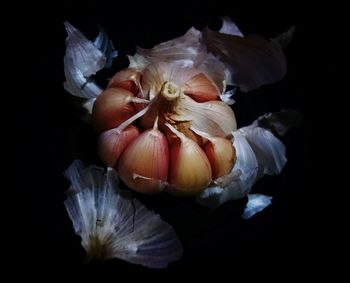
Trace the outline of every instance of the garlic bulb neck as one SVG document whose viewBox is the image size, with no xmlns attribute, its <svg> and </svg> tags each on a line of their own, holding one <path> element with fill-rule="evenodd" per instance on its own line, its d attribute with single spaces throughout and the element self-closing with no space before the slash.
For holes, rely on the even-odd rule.
<svg viewBox="0 0 350 283">
<path fill-rule="evenodd" d="M 164 97 L 169 101 L 171 101 L 179 97 L 180 95 L 180 88 L 174 83 L 167 81 L 162 85 L 162 87 L 160 93 L 163 97 Z"/>
</svg>

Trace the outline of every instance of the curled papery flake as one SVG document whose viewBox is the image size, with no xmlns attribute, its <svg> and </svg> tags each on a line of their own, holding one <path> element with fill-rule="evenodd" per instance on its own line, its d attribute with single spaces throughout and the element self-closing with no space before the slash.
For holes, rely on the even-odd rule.
<svg viewBox="0 0 350 283">
<path fill-rule="evenodd" d="M 256 182 L 260 178 L 265 174 L 272 175 L 280 173 L 287 161 L 285 154 L 285 147 L 269 130 L 258 127 L 255 121 L 253 124 L 247 127 L 241 128 L 233 132 L 233 144 L 236 150 L 237 159 L 234 167 L 230 173 L 217 179 L 197 197 L 197 202 L 203 205 L 211 208 L 215 208 L 228 201 L 242 198 L 249 193 L 252 187 Z"/>
<path fill-rule="evenodd" d="M 272 197 L 266 195 L 260 194 L 248 194 L 248 201 L 246 205 L 245 209 L 242 214 L 242 218 L 244 219 L 248 219 L 255 215 L 257 213 L 263 210 L 268 206 L 271 204 Z"/>
<path fill-rule="evenodd" d="M 224 94 L 220 95 L 221 100 L 227 104 L 229 105 L 233 105 L 235 102 L 236 101 L 232 98 L 235 93 L 238 90 L 235 88 L 231 90 L 225 92 Z"/>
<path fill-rule="evenodd" d="M 94 75 L 106 65 L 106 57 L 93 42 L 89 40 L 77 29 L 67 22 L 65 22 L 65 26 L 68 36 L 66 40 L 66 53 L 64 59 L 64 71 L 66 80 L 64 83 L 64 88 L 73 95 L 89 99 L 97 97 L 103 90 L 92 80 L 91 76 Z M 97 45 L 103 48 L 103 44 L 101 40 L 97 40 Z"/>
<path fill-rule="evenodd" d="M 221 29 L 220 28 L 219 32 L 225 34 L 233 35 L 241 37 L 243 37 L 243 35 L 242 33 L 236 24 L 228 17 L 225 17 L 222 19 L 223 23 Z"/>
<path fill-rule="evenodd" d="M 136 200 L 125 195 L 126 192 L 118 189 L 119 180 L 115 171 L 109 167 L 105 175 L 103 168 L 92 166 L 87 168 L 79 161 L 74 161 L 70 167 L 66 170 L 65 175 L 72 183 L 64 204 L 73 223 L 75 232 L 81 237 L 83 246 L 88 256 L 102 260 L 117 258 L 125 260 L 131 263 L 140 264 L 152 268 L 166 268 L 168 263 L 179 259 L 182 254 L 182 247 L 172 227 Z"/>
</svg>

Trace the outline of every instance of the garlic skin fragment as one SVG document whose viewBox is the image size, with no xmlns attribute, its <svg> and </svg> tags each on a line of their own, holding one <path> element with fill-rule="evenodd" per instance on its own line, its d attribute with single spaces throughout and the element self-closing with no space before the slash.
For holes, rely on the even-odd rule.
<svg viewBox="0 0 350 283">
<path fill-rule="evenodd" d="M 73 95 L 87 99 L 87 101 L 83 103 L 83 107 L 91 114 L 91 111 L 94 100 L 103 90 L 95 83 L 91 76 L 95 74 L 102 69 L 111 65 L 112 61 L 118 54 L 114 49 L 113 45 L 103 30 L 93 42 L 89 40 L 77 29 L 67 22 L 64 23 L 68 35 L 66 39 L 66 52 L 64 58 L 64 70 L 65 76 L 64 89 Z"/>
<path fill-rule="evenodd" d="M 248 194 L 248 201 L 244 210 L 241 217 L 244 219 L 248 219 L 255 215 L 257 213 L 263 210 L 268 206 L 271 204 L 272 198 L 272 197 L 266 195 L 260 194 Z"/>
<path fill-rule="evenodd" d="M 87 256 L 102 260 L 118 258 L 134 264 L 140 264 L 150 268 L 166 268 L 170 262 L 180 259 L 182 255 L 182 247 L 173 228 L 158 216 L 146 208 L 138 201 L 129 197 L 126 191 L 119 190 L 119 181 L 116 172 L 110 168 L 105 172 L 103 168 L 92 166 L 86 168 L 81 162 L 76 160 L 70 166 L 64 174 L 72 184 L 67 193 L 67 198 L 64 203 L 76 233 L 81 237 L 81 244 L 87 252 Z"/>
<path fill-rule="evenodd" d="M 237 158 L 235 166 L 230 173 L 217 179 L 197 197 L 197 202 L 210 208 L 215 208 L 228 201 L 242 198 L 248 194 L 255 182 L 265 174 L 272 175 L 279 174 L 282 170 L 287 161 L 285 154 L 285 147 L 269 130 L 259 127 L 256 121 L 249 126 L 241 128 L 233 132 L 233 144 L 236 150 Z"/>
</svg>

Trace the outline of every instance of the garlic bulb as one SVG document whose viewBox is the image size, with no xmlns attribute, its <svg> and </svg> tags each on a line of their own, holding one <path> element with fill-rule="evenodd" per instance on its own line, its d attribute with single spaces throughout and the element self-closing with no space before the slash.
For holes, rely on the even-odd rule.
<svg viewBox="0 0 350 283">
<path fill-rule="evenodd" d="M 73 224 L 75 232 L 81 237 L 81 243 L 86 251 L 87 256 L 102 260 L 117 258 L 136 264 L 140 264 L 152 268 L 165 268 L 170 262 L 180 259 L 182 252 L 182 247 L 172 227 L 136 200 L 131 198 L 118 188 L 118 177 L 115 171 L 110 168 L 104 174 L 104 169 L 96 166 L 85 167 L 82 162 L 75 160 L 65 172 L 65 176 L 70 180 L 71 186 L 67 194 L 67 198 L 64 203 Z"/>
<path fill-rule="evenodd" d="M 114 126 L 114 132 L 118 135 L 122 135 L 124 128 L 133 122 L 133 127 L 137 127 L 142 133 L 129 144 L 124 147 L 117 165 L 115 161 L 119 158 L 120 150 L 112 145 L 116 140 L 116 136 L 109 134 L 102 133 L 103 144 L 99 144 L 99 151 L 102 159 L 109 165 L 113 164 L 118 171 L 122 180 L 133 190 L 144 193 L 155 193 L 163 191 L 167 187 L 168 192 L 190 195 L 198 194 L 210 184 L 212 179 L 227 173 L 233 167 L 235 159 L 233 147 L 229 140 L 230 135 L 236 128 L 235 116 L 231 108 L 219 99 L 220 95 L 219 87 L 203 73 L 197 69 L 184 66 L 183 63 L 163 63 L 151 64 L 141 72 L 131 68 L 118 72 L 111 81 L 110 85 L 96 100 L 93 110 L 93 120 L 97 129 L 107 130 Z M 210 139 L 209 143 L 215 143 L 214 150 L 209 150 L 209 145 L 204 145 L 203 137 L 196 132 L 200 131 L 206 134 L 204 138 Z M 131 102 L 143 105 L 148 102 L 147 106 L 140 111 Z M 139 89 L 135 97 L 129 90 Z M 227 157 L 222 153 L 227 150 L 229 151 Z"/>
<path fill-rule="evenodd" d="M 285 163 L 283 147 L 267 130 L 259 128 L 236 131 L 237 125 L 234 113 L 229 105 L 234 103 L 232 96 L 237 89 L 247 91 L 282 79 L 286 71 L 286 62 L 281 46 L 290 39 L 293 30 L 271 41 L 255 35 L 245 36 L 233 22 L 225 17 L 221 29 L 217 32 L 206 29 L 201 32 L 192 27 L 184 36 L 161 43 L 150 49 L 138 48 L 135 56 L 128 56 L 130 63 L 127 68 L 116 73 L 110 80 L 106 90 L 101 93 L 96 92 L 88 97 L 95 99 L 86 104 L 92 111 L 92 120 L 96 129 L 101 135 L 99 141 L 99 153 L 102 161 L 118 170 L 122 180 L 132 189 L 144 193 L 156 193 L 166 189 L 170 192 L 192 195 L 199 195 L 199 199 L 206 199 L 214 190 L 205 190 L 208 186 L 216 188 L 215 193 L 228 186 L 240 188 L 224 192 L 225 200 L 237 198 L 246 195 L 257 178 L 263 174 L 274 174 L 279 172 Z M 78 42 L 87 48 L 81 50 L 91 50 L 91 54 L 81 53 L 81 57 L 90 65 L 89 76 L 105 65 L 102 52 L 98 53 L 80 33 L 74 30 Z M 76 59 L 66 73 L 73 70 L 78 65 L 81 70 L 82 66 Z M 225 90 L 227 85 L 233 86 L 230 91 Z M 68 29 L 70 39 L 73 32 Z M 234 142 L 229 141 L 234 135 Z M 67 48 L 71 44 L 68 39 Z M 70 58 L 68 51 L 66 58 Z"/>
</svg>

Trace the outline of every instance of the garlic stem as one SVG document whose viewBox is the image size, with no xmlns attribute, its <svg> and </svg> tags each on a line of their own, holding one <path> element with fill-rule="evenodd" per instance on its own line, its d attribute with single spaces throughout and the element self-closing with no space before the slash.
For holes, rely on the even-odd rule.
<svg viewBox="0 0 350 283">
<path fill-rule="evenodd" d="M 180 96 L 180 88 L 174 83 L 166 81 L 162 86 L 160 93 L 164 97 L 169 101 L 171 101 L 175 99 Z"/>
</svg>

